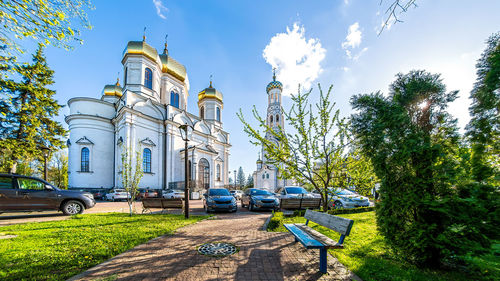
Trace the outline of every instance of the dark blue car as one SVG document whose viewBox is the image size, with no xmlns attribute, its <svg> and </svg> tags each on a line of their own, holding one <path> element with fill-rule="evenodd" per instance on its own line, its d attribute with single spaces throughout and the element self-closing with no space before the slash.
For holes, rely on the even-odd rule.
<svg viewBox="0 0 500 281">
<path fill-rule="evenodd" d="M 204 208 L 207 212 L 216 211 L 222 211 L 237 212 L 237 202 L 234 196 L 230 194 L 230 193 L 227 189 L 219 188 L 212 188 L 207 190 L 207 193 L 204 194 L 204 198 L 203 202 L 204 204 Z"/>
<path fill-rule="evenodd" d="M 242 196 L 241 201 L 242 207 L 247 206 L 250 211 L 258 209 L 266 209 L 277 210 L 279 207 L 279 199 L 275 195 L 275 194 L 270 192 L 266 190 L 252 188 L 245 191 L 244 195 Z"/>
</svg>

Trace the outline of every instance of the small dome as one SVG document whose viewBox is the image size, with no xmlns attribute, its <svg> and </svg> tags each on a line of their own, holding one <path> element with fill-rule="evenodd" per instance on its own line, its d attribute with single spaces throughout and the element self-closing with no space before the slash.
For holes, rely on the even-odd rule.
<svg viewBox="0 0 500 281">
<path fill-rule="evenodd" d="M 198 101 L 199 103 L 203 100 L 207 98 L 210 98 L 215 99 L 223 103 L 223 96 L 221 92 L 212 87 L 212 83 L 210 81 L 210 86 L 207 88 L 199 92 L 198 97 Z"/>
<path fill-rule="evenodd" d="M 118 82 L 116 84 L 112 85 L 105 85 L 104 89 L 103 90 L 103 95 L 110 96 L 114 96 L 121 97 L 122 95 L 122 89 Z"/>
<path fill-rule="evenodd" d="M 272 81 L 268 84 L 266 88 L 266 92 L 269 93 L 270 90 L 275 89 L 280 89 L 278 90 L 282 91 L 283 87 L 282 83 L 276 80 L 276 76 L 274 72 L 273 77 L 273 81 Z"/>
</svg>

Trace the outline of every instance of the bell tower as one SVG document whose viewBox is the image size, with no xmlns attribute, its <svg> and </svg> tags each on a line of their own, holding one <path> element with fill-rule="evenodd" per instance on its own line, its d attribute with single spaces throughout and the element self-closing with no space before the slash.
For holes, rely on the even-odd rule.
<svg viewBox="0 0 500 281">
<path fill-rule="evenodd" d="M 282 109 L 281 105 L 282 97 L 282 91 L 283 87 L 282 83 L 276 80 L 276 76 L 275 69 L 273 69 L 273 80 L 267 85 L 266 90 L 268 97 L 268 103 L 266 124 L 274 130 L 280 130 L 284 127 L 284 123 Z M 266 133 L 266 139 L 277 142 L 276 141 L 271 133 Z M 262 148 L 263 161 L 266 162 L 267 159 L 265 150 Z"/>
<path fill-rule="evenodd" d="M 223 100 L 223 96 L 221 92 L 215 89 L 212 85 L 212 81 L 210 79 L 210 84 L 208 88 L 206 88 L 198 93 L 198 103 L 200 118 L 214 124 L 217 127 L 222 128 L 222 118 Z"/>
</svg>

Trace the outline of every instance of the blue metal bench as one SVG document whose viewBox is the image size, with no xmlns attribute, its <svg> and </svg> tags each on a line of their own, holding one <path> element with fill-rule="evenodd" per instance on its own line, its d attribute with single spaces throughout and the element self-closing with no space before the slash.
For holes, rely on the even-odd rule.
<svg viewBox="0 0 500 281">
<path fill-rule="evenodd" d="M 353 220 L 348 219 L 310 210 L 308 209 L 305 214 L 306 222 L 305 224 L 285 224 L 284 226 L 289 232 L 295 236 L 295 242 L 301 242 L 306 249 L 319 249 L 320 253 L 320 259 L 319 268 L 320 272 L 325 273 L 327 272 L 327 249 L 331 249 L 334 248 L 339 249 L 343 248 L 343 244 L 345 237 L 349 235 L 353 224 Z M 335 231 L 341 234 L 339 241 L 337 242 L 313 229 L 307 225 L 311 221 Z"/>
</svg>

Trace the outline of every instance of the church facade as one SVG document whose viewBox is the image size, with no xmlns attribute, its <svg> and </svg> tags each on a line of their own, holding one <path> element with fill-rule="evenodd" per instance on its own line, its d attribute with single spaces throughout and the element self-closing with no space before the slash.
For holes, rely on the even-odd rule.
<svg viewBox="0 0 500 281">
<path fill-rule="evenodd" d="M 280 188 L 295 183 L 291 180 L 282 178 L 278 169 L 267 160 L 267 154 L 263 145 L 257 161 L 257 168 L 253 175 L 254 186 L 257 188 L 266 189 L 273 192 Z M 273 75 L 273 80 L 267 85 L 266 90 L 268 98 L 268 102 L 266 124 L 274 130 L 284 130 L 284 122 L 282 108 L 282 93 L 283 87 L 282 83 L 276 80 L 276 74 Z M 271 133 L 266 133 L 265 138 L 273 142 L 278 142 Z M 262 160 L 260 157 L 262 154 Z"/>
<path fill-rule="evenodd" d="M 187 113 L 187 105 L 189 93 L 189 81 L 186 68 L 169 55 L 166 43 L 162 54 L 158 54 L 157 50 L 148 44 L 143 37 L 143 41 L 129 41 L 122 55 L 123 74 L 123 87 L 118 81 L 114 84 L 105 86 L 100 98 L 76 97 L 68 101 L 70 113 L 65 119 L 69 127 L 70 136 L 67 142 L 69 154 L 68 180 L 70 188 L 110 188 L 121 187 L 121 161 L 122 149 L 130 148 L 135 159 L 135 151 L 140 153 L 144 173 L 138 188 L 159 189 L 184 188 L 184 151 L 185 143 L 180 134 L 179 126 L 186 124 L 193 127 L 193 132 L 188 145 L 188 175 L 192 189 L 200 191 L 207 188 L 224 186 L 228 184 L 228 165 L 230 150 L 229 133 L 224 131 L 222 122 L 223 102 L 223 94 L 211 85 L 198 93 L 198 114 Z"/>
</svg>

